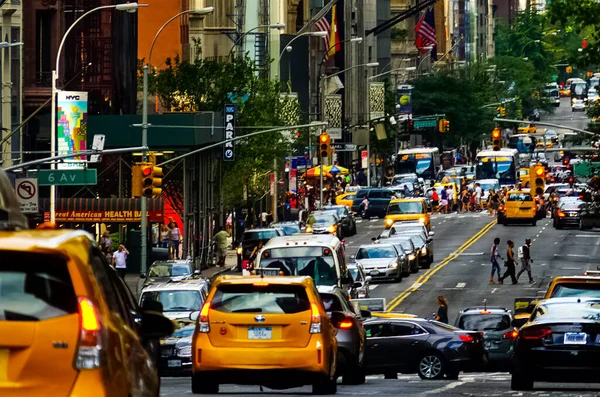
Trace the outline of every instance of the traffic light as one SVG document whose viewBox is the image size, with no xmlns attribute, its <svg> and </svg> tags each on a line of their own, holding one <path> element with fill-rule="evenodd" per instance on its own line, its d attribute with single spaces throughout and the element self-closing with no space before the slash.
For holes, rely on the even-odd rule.
<svg viewBox="0 0 600 397">
<path fill-rule="evenodd" d="M 131 196 L 132 198 L 137 197 L 142 197 L 142 177 L 141 166 L 138 162 L 131 167 L 132 173 L 132 179 Z"/>
<path fill-rule="evenodd" d="M 530 172 L 530 185 L 531 193 L 536 195 L 543 195 L 545 190 L 545 174 L 546 176 L 545 168 L 542 164 L 538 163 L 531 167 Z"/>
<path fill-rule="evenodd" d="M 407 131 L 409 134 L 413 134 L 414 130 L 414 121 L 412 119 L 408 119 L 407 122 Z"/>
<path fill-rule="evenodd" d="M 158 167 L 151 163 L 147 163 L 140 166 L 141 170 L 142 182 L 142 192 L 143 196 L 148 197 L 156 197 L 161 195 L 162 191 L 162 180 L 163 172 L 161 167 Z"/>
<path fill-rule="evenodd" d="M 495 128 L 492 132 L 492 147 L 494 151 L 498 151 L 502 148 L 501 132 L 499 128 Z"/>
<path fill-rule="evenodd" d="M 325 158 L 329 156 L 330 152 L 330 147 L 331 141 L 330 137 L 326 132 L 322 132 L 319 138 L 319 150 L 320 156 L 321 158 Z"/>
<path fill-rule="evenodd" d="M 502 106 L 498 106 L 500 107 L 497 107 L 496 118 L 501 118 L 505 117 L 506 113 L 506 109 Z"/>
<path fill-rule="evenodd" d="M 450 130 L 450 122 L 446 119 L 441 119 L 438 124 L 439 133 L 440 132 L 449 132 Z"/>
</svg>

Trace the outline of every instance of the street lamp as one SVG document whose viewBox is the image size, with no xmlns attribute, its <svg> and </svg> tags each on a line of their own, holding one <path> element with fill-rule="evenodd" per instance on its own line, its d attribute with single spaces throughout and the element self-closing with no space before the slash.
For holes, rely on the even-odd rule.
<svg viewBox="0 0 600 397">
<path fill-rule="evenodd" d="M 538 39 L 539 40 L 532 40 L 526 43 L 523 47 L 521 53 L 521 57 L 525 56 L 524 55 L 524 53 L 526 46 L 532 43 L 539 43 L 542 41 Z"/>
<path fill-rule="evenodd" d="M 264 28 L 275 29 L 284 29 L 286 25 L 283 23 L 276 23 L 278 24 L 274 24 L 260 25 L 255 27 L 247 31 L 242 33 L 234 42 L 231 49 L 230 50 L 229 55 L 231 55 L 233 51 L 233 49 L 237 46 L 239 42 L 245 38 L 248 34 L 258 29 Z"/>
<path fill-rule="evenodd" d="M 214 7 L 208 7 L 199 9 L 182 11 L 169 19 L 160 27 L 154 37 L 149 50 L 148 62 L 143 66 L 143 97 L 142 120 L 142 147 L 148 147 L 147 137 L 148 119 L 148 77 L 153 48 L 157 39 L 160 34 L 168 24 L 177 18 L 185 14 L 204 15 L 210 14 L 214 11 Z M 147 241 L 146 235 L 147 231 L 147 220 L 146 216 L 147 202 L 146 196 L 142 194 L 140 203 L 141 217 L 140 223 L 141 235 L 141 272 L 146 272 L 146 265 L 147 251 L 146 249 Z M 144 149 L 142 153 L 142 162 L 147 162 L 147 151 Z"/>
<path fill-rule="evenodd" d="M 322 121 L 324 121 L 324 89 L 323 85 L 325 80 L 329 79 L 347 71 L 357 68 L 362 67 L 368 67 L 370 68 L 379 66 L 379 62 L 370 62 L 370 63 L 355 65 L 342 70 L 337 72 L 330 75 L 321 75 L 319 81 L 319 89 L 321 101 L 320 102 L 320 112 Z M 320 199 L 321 207 L 323 204 L 323 162 L 321 158 L 320 167 Z M 368 176 L 368 186 L 370 186 L 370 167 L 367 168 Z"/>
<path fill-rule="evenodd" d="M 52 72 L 51 81 L 51 123 L 50 134 L 51 156 L 54 156 L 56 151 L 56 105 L 57 85 L 57 81 L 59 74 L 59 70 L 60 56 L 65 42 L 68 35 L 78 23 L 91 13 L 106 9 L 114 9 L 131 13 L 136 12 L 139 7 L 145 7 L 149 4 L 140 4 L 133 2 L 135 3 L 128 3 L 113 5 L 100 6 L 92 9 L 86 12 L 73 22 L 73 24 L 67 29 L 62 38 L 58 48 L 55 68 Z M 50 185 L 50 222 L 55 223 L 56 189 L 55 185 Z M 52 162 L 50 165 L 51 169 L 56 169 L 56 163 Z"/>
<path fill-rule="evenodd" d="M 301 34 L 297 35 L 291 40 L 288 42 L 287 47 L 282 50 L 278 59 L 278 64 L 280 64 L 280 62 L 283 56 L 285 51 L 291 52 L 291 43 L 295 41 L 297 39 L 303 36 L 319 37 L 323 37 L 327 36 L 327 32 L 325 31 L 318 31 L 314 32 L 305 32 Z"/>
<path fill-rule="evenodd" d="M 431 57 L 433 48 L 435 48 L 432 46 L 427 46 L 422 48 L 428 51 L 428 55 L 427 55 L 421 60 L 416 69 L 418 74 L 420 74 L 421 68 L 422 63 L 427 59 Z"/>
<path fill-rule="evenodd" d="M 389 74 L 400 71 L 414 71 L 418 68 L 414 67 L 408 67 L 404 68 L 397 68 L 369 77 L 368 80 L 370 80 Z"/>
</svg>

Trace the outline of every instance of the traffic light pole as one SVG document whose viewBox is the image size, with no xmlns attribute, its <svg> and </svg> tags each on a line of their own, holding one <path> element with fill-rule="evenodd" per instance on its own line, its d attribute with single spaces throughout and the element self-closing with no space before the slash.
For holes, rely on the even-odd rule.
<svg viewBox="0 0 600 397">
<path fill-rule="evenodd" d="M 147 262 L 147 199 L 145 195 L 142 195 L 140 207 L 141 215 L 140 227 L 141 229 L 141 258 L 140 256 L 141 264 L 140 273 L 146 274 Z M 149 66 L 147 63 L 143 68 L 143 98 L 142 121 L 142 146 L 147 148 L 148 107 L 148 80 Z M 146 149 L 142 151 L 142 162 L 147 162 L 147 151 Z"/>
</svg>

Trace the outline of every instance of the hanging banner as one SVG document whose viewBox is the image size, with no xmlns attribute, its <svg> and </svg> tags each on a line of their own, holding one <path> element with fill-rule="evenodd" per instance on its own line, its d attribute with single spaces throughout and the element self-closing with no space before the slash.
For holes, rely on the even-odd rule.
<svg viewBox="0 0 600 397">
<path fill-rule="evenodd" d="M 236 106 L 233 104 L 226 104 L 224 107 L 224 126 L 225 132 L 224 139 L 226 140 L 235 138 L 236 133 L 235 128 L 235 124 Z M 223 144 L 223 161 L 235 161 L 235 141 L 231 141 Z"/>
<path fill-rule="evenodd" d="M 361 168 L 365 169 L 369 166 L 368 151 L 364 150 L 362 151 L 361 152 Z"/>
<path fill-rule="evenodd" d="M 332 140 L 335 139 L 342 139 L 342 96 L 338 94 L 333 94 L 325 96 L 325 122 L 327 122 L 327 126 L 326 130 Z"/>
<path fill-rule="evenodd" d="M 88 107 L 88 92 L 59 91 L 57 97 L 57 111 L 56 115 L 57 121 L 57 149 L 58 155 L 71 155 L 86 150 L 87 119 Z M 87 160 L 86 156 L 76 156 L 56 165 L 58 169 L 73 168 L 84 168 L 84 164 Z"/>
<path fill-rule="evenodd" d="M 372 120 L 384 118 L 385 114 L 385 84 L 382 82 L 369 82 L 369 100 L 370 120 Z"/>
<path fill-rule="evenodd" d="M 289 190 L 295 193 L 297 192 L 297 169 L 293 168 L 291 170 L 290 168 L 289 179 Z"/>
<path fill-rule="evenodd" d="M 412 97 L 411 99 L 412 86 L 408 85 L 397 85 L 397 102 L 399 106 L 399 114 L 412 114 Z"/>
</svg>

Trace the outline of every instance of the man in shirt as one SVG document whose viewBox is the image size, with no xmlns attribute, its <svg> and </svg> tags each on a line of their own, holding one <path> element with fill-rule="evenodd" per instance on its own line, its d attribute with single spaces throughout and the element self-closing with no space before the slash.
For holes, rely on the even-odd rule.
<svg viewBox="0 0 600 397">
<path fill-rule="evenodd" d="M 482 189 L 479 183 L 476 183 L 475 188 L 475 198 L 476 208 L 477 210 L 481 210 L 481 205 L 482 193 L 483 195 Z"/>
<path fill-rule="evenodd" d="M 220 227 L 218 232 L 214 235 L 213 239 L 216 245 L 218 266 L 220 267 L 225 265 L 225 260 L 227 253 L 227 247 L 228 245 L 227 240 L 231 235 L 221 227 Z"/>
<path fill-rule="evenodd" d="M 525 241 L 525 245 L 521 247 L 522 252 L 521 263 L 521 268 L 517 275 L 517 281 L 522 273 L 527 272 L 529 279 L 529 284 L 533 284 L 534 282 L 531 271 L 531 263 L 533 263 L 531 256 L 530 249 L 531 243 L 531 239 L 527 238 Z"/>
<path fill-rule="evenodd" d="M 119 244 L 117 251 L 113 253 L 112 263 L 121 278 L 124 279 L 126 271 L 127 263 L 127 258 L 129 251 L 125 248 L 123 244 Z"/>
</svg>

